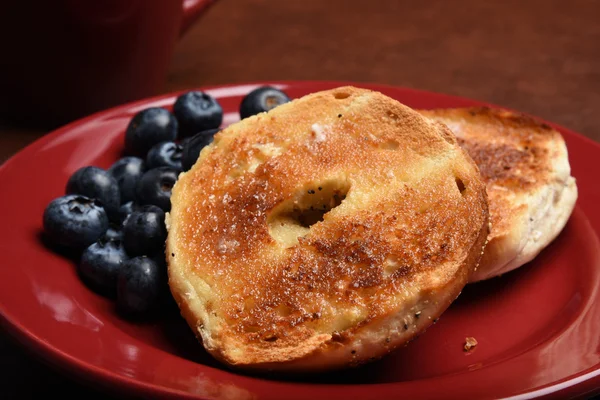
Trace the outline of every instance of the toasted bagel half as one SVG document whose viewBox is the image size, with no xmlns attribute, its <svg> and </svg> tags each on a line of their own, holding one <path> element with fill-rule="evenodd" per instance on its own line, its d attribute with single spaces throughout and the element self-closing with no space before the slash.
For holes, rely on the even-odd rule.
<svg viewBox="0 0 600 400">
<path fill-rule="evenodd" d="M 216 135 L 213 143 L 204 149 L 193 168 L 180 176 L 171 194 L 172 209 L 167 217 L 168 235 L 166 252 L 171 290 L 185 319 L 209 353 L 229 366 L 246 369 L 266 369 L 286 371 L 317 371 L 357 365 L 378 358 L 413 339 L 431 325 L 459 294 L 481 258 L 489 227 L 486 191 L 475 163 L 459 146 L 447 126 L 429 121 L 418 113 L 381 93 L 352 87 L 339 87 L 297 99 L 229 126 Z"/>
<path fill-rule="evenodd" d="M 446 124 L 457 137 L 459 143 L 477 163 L 486 184 L 489 201 L 491 229 L 482 262 L 469 281 L 475 282 L 499 276 L 515 269 L 531 261 L 559 235 L 573 211 L 578 194 L 575 178 L 571 176 L 567 148 L 564 140 L 560 133 L 549 126 L 521 113 L 486 107 L 426 110 L 419 112 L 434 121 Z"/>
</svg>

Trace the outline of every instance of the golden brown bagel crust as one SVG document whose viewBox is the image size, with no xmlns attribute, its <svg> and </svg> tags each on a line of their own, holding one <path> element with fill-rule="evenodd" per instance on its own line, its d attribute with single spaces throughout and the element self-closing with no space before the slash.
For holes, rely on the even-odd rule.
<svg viewBox="0 0 600 400">
<path fill-rule="evenodd" d="M 213 143 L 202 151 L 195 167 L 180 176 L 171 194 L 172 209 L 167 218 L 167 253 L 170 287 L 185 319 L 210 353 L 225 363 L 239 368 L 317 371 L 354 365 L 382 356 L 423 332 L 458 296 L 481 257 L 489 226 L 485 187 L 474 162 L 462 150 L 446 126 L 430 122 L 416 112 L 381 93 L 350 87 L 314 93 L 235 124 L 217 134 Z"/>
<path fill-rule="evenodd" d="M 446 124 L 458 138 L 458 142 L 476 162 L 486 184 L 489 201 L 491 229 L 484 255 L 479 267 L 469 281 L 474 282 L 495 277 L 510 271 L 530 261 L 560 233 L 572 212 L 577 198 L 577 189 L 575 180 L 571 175 L 566 145 L 560 133 L 549 126 L 521 113 L 486 107 L 425 110 L 418 111 L 432 120 Z"/>
</svg>

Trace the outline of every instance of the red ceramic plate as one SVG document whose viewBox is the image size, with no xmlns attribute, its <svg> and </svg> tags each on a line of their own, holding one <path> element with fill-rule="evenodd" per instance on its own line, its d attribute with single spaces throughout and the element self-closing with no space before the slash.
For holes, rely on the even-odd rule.
<svg viewBox="0 0 600 400">
<path fill-rule="evenodd" d="M 598 235 L 600 231 L 600 186 L 595 175 L 600 157 L 600 145 L 557 125 L 567 141 L 572 169 L 579 185 L 579 198 L 572 217 L 559 237 L 530 264 L 497 279 L 468 286 L 440 320 L 416 341 L 377 362 L 353 370 L 292 380 L 242 375 L 227 370 L 207 356 L 177 312 L 152 322 L 134 323 L 119 318 L 112 303 L 89 290 L 79 281 L 73 262 L 49 250 L 40 238 L 42 212 L 50 200 L 63 194 L 67 178 L 80 166 L 94 165 L 106 168 L 121 155 L 125 127 L 134 113 L 148 106 L 170 106 L 178 93 L 118 107 L 71 124 L 40 139 L 6 162 L 0 169 L 0 186 L 4 189 L 0 202 L 0 253 L 3 259 L 0 275 L 0 312 L 2 324 L 35 353 L 72 375 L 124 392 L 155 396 L 224 399 L 297 399 L 318 398 L 339 399 L 426 398 L 517 398 L 582 396 L 600 390 L 600 253 Z M 362 84 L 355 85 L 379 90 L 414 108 L 470 106 L 481 102 L 407 89 Z M 238 120 L 237 110 L 242 96 L 257 84 L 205 88 L 220 101 L 226 113 L 224 125 Z M 275 82 L 292 97 L 345 84 L 337 82 Z M 480 342 L 473 352 L 463 352 L 464 338 L 472 336 Z"/>
</svg>

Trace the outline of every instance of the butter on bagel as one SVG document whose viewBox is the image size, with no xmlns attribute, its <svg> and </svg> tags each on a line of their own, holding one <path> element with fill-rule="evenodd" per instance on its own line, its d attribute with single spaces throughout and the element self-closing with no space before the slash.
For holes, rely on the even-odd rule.
<svg viewBox="0 0 600 400">
<path fill-rule="evenodd" d="M 210 354 L 229 366 L 244 369 L 266 369 L 288 371 L 315 371 L 354 366 L 379 357 L 409 342 L 431 325 L 459 295 L 481 258 L 489 226 L 486 190 L 474 161 L 460 148 L 447 126 L 429 121 L 417 112 L 380 93 L 350 86 L 311 94 L 229 126 L 216 135 L 213 143 L 204 149 L 192 169 L 181 175 L 173 189 L 171 211 L 167 216 L 168 236 L 166 246 L 170 289 L 186 321 Z"/>
<path fill-rule="evenodd" d="M 475 282 L 503 275 L 531 261 L 558 236 L 566 224 L 574 208 L 578 195 L 575 179 L 571 174 L 566 144 L 561 134 L 549 126 L 521 113 L 486 107 L 420 110 L 421 114 L 435 121 L 446 124 L 456 136 L 459 143 L 475 161 L 479 168 L 487 188 L 491 225 L 488 241 L 480 266 L 469 280 Z"/>
</svg>

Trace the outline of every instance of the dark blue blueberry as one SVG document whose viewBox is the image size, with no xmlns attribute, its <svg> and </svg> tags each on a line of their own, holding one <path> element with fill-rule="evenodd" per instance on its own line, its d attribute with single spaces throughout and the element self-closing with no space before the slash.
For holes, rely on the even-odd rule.
<svg viewBox="0 0 600 400">
<path fill-rule="evenodd" d="M 121 224 L 110 223 L 108 228 L 104 234 L 102 235 L 100 240 L 106 241 L 111 240 L 121 240 L 123 239 L 123 235 L 122 226 Z"/>
<path fill-rule="evenodd" d="M 127 218 L 132 212 L 136 210 L 136 204 L 132 201 L 128 201 L 130 202 L 124 203 L 122 204 L 119 209 L 119 213 L 120 221 L 123 221 L 123 225 L 124 224 Z"/>
<path fill-rule="evenodd" d="M 87 284 L 94 290 L 102 294 L 114 297 L 116 293 L 118 275 L 124 263 L 128 257 L 120 240 L 104 240 L 102 239 L 91 245 L 83 252 L 79 266 L 79 273 L 83 281 Z"/>
<path fill-rule="evenodd" d="M 109 221 L 104 209 L 93 200 L 81 195 L 66 195 L 50 201 L 43 214 L 43 227 L 50 240 L 60 245 L 71 248 L 80 249 L 86 248 L 100 238 L 106 231 L 109 225 Z"/>
<path fill-rule="evenodd" d="M 185 147 L 187 143 L 191 140 L 193 136 L 188 136 L 190 137 L 186 137 L 182 139 L 181 138 L 181 142 L 180 140 L 179 143 L 182 147 L 183 148 Z"/>
<path fill-rule="evenodd" d="M 135 192 L 137 183 L 145 171 L 145 162 L 140 158 L 131 156 L 122 158 L 115 162 L 108 170 L 108 171 L 117 181 L 120 191 L 120 199 L 121 203 L 126 203 L 135 199 Z"/>
<path fill-rule="evenodd" d="M 187 137 L 208 129 L 218 128 L 221 124 L 223 119 L 223 110 L 221 106 L 212 96 L 200 91 L 190 91 L 179 96 L 176 101 L 173 108 L 173 112 L 179 123 L 179 136 L 182 138 Z"/>
<path fill-rule="evenodd" d="M 242 100 L 239 111 L 241 120 L 243 119 L 259 113 L 268 111 L 282 104 L 289 102 L 290 98 L 282 91 L 273 87 L 267 86 L 262 86 L 248 93 Z"/>
<path fill-rule="evenodd" d="M 182 170 L 182 146 L 174 142 L 161 142 L 152 147 L 148 153 L 146 160 L 146 163 L 149 169 L 151 169 L 164 166 L 173 168 L 178 170 Z"/>
<path fill-rule="evenodd" d="M 119 273 L 117 285 L 117 308 L 124 314 L 130 316 L 138 316 L 146 314 L 150 311 L 155 310 L 159 303 L 160 298 L 166 284 L 162 267 L 157 264 L 153 259 L 145 256 L 139 256 L 131 259 L 125 262 Z"/>
<path fill-rule="evenodd" d="M 167 267 L 167 262 L 164 251 L 159 253 L 155 254 L 152 258 L 155 263 L 163 270 L 164 270 L 166 275 Z"/>
<path fill-rule="evenodd" d="M 188 139 L 183 142 L 182 161 L 182 166 L 184 171 L 189 170 L 196 162 L 202 149 L 213 141 L 215 135 L 220 129 L 210 129 L 198 133 L 192 137 Z"/>
<path fill-rule="evenodd" d="M 110 173 L 103 169 L 93 166 L 88 166 L 78 169 L 69 179 L 66 186 L 66 194 L 79 194 L 97 200 L 104 209 L 110 219 L 118 220 L 120 201 L 120 194 L 118 184 L 116 180 Z"/>
<path fill-rule="evenodd" d="M 132 119 L 127 128 L 125 136 L 125 148 L 128 153 L 145 156 L 151 147 L 158 143 L 165 141 L 172 141 L 176 139 L 178 130 L 178 122 L 174 115 L 164 108 L 158 107 L 151 107 L 138 112 Z"/>
<path fill-rule="evenodd" d="M 159 253 L 164 252 L 164 246 L 167 235 L 165 224 L 165 214 L 163 210 L 156 206 L 148 205 L 141 207 L 130 215 L 126 221 L 123 230 L 123 238 L 125 249 L 130 257 L 144 255 L 151 256 Z"/>
<path fill-rule="evenodd" d="M 151 204 L 159 207 L 165 211 L 169 211 L 171 207 L 170 199 L 171 195 L 171 191 L 177 180 L 180 171 L 174 169 L 169 167 L 159 167 L 147 171 L 142 177 L 138 183 L 136 193 L 137 203 L 141 205 L 146 205 Z"/>
<path fill-rule="evenodd" d="M 151 257 L 153 260 L 157 265 L 162 274 L 165 281 L 165 282 L 168 281 L 168 268 L 164 250 L 160 252 Z"/>
</svg>

